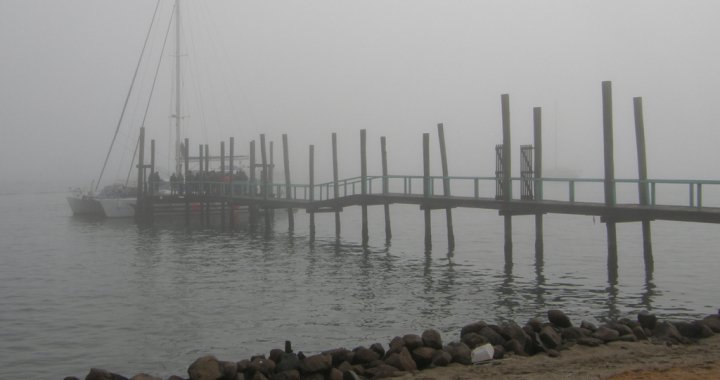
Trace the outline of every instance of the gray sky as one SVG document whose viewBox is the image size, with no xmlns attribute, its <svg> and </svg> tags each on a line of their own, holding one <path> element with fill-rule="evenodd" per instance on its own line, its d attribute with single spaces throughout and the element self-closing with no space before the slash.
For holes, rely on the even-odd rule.
<svg viewBox="0 0 720 380">
<path fill-rule="evenodd" d="M 632 97 L 642 95 L 644 103 L 650 177 L 717 178 L 720 101 L 720 1 L 423 1 L 419 0 L 345 1 L 183 1 L 185 124 L 194 152 L 198 143 L 208 143 L 217 154 L 220 140 L 235 136 L 239 153 L 246 153 L 248 141 L 265 132 L 276 144 L 276 161 L 281 163 L 281 133 L 290 135 L 293 176 L 304 183 L 307 170 L 307 146 L 315 143 L 319 180 L 330 180 L 330 133 L 338 132 L 342 178 L 359 175 L 359 128 L 368 129 L 370 174 L 379 174 L 379 136 L 387 136 L 391 173 L 420 175 L 422 132 L 432 133 L 433 172 L 440 174 L 435 124 L 444 121 L 452 174 L 491 176 L 494 169 L 494 145 L 501 142 L 500 94 L 510 93 L 514 157 L 520 144 L 532 144 L 532 106 L 544 107 L 545 168 L 555 164 L 582 168 L 582 176 L 602 176 L 601 80 L 613 80 L 617 177 L 636 177 Z M 18 182 L 43 177 L 65 186 L 86 186 L 100 172 L 155 5 L 155 0 L 0 0 L 0 170 L 3 182 Z M 137 133 L 172 3 L 162 0 L 148 60 L 140 72 L 139 92 L 132 98 L 107 180 L 124 178 Z M 167 167 L 173 44 L 165 56 L 147 124 L 148 135 L 158 140 L 158 163 Z"/>
</svg>

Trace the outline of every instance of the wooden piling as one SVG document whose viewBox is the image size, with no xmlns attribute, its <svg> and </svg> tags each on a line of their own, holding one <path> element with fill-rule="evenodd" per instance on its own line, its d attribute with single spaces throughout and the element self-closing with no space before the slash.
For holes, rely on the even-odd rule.
<svg viewBox="0 0 720 380">
<path fill-rule="evenodd" d="M 444 134 L 444 127 L 442 123 L 437 124 L 440 149 L 441 161 L 443 177 L 443 188 L 444 196 L 448 197 L 451 196 L 449 175 L 445 141 Z M 449 251 L 453 251 L 455 247 L 455 242 L 452 215 L 452 208 L 448 207 L 446 210 L 446 218 L 448 241 L 448 247 Z"/>
<path fill-rule="evenodd" d="M 188 177 L 190 172 L 189 165 L 189 139 L 185 137 L 184 152 L 184 164 L 185 170 L 183 182 L 181 184 L 183 191 L 183 195 L 185 202 L 185 221 L 186 225 L 189 225 L 190 206 L 189 199 L 189 190 Z"/>
<path fill-rule="evenodd" d="M 269 172 L 268 174 L 269 166 L 267 160 L 266 147 L 265 134 L 260 134 L 261 156 L 262 167 L 261 178 L 261 182 L 262 186 L 261 191 L 262 197 L 264 201 L 268 201 L 268 196 Z M 270 211 L 266 204 L 264 208 L 265 229 L 266 233 L 270 231 L 271 223 Z"/>
<path fill-rule="evenodd" d="M 145 169 L 144 162 L 145 133 L 145 128 L 141 126 L 140 131 L 139 141 L 138 162 L 137 167 L 138 171 L 137 182 L 136 203 L 136 207 L 135 218 L 136 222 L 142 222 L 144 215 L 144 198 L 144 173 Z"/>
<path fill-rule="evenodd" d="M 338 169 L 337 146 L 337 137 L 336 133 L 332 133 L 331 137 L 332 143 L 332 151 L 333 173 L 333 194 L 335 201 L 335 208 L 334 212 L 335 220 L 335 231 L 336 239 L 340 239 L 341 229 L 340 216 L 340 212 L 339 205 L 337 201 L 339 197 L 338 178 Z"/>
<path fill-rule="evenodd" d="M 155 151 L 156 153 L 155 144 L 155 140 L 151 138 L 150 161 L 150 192 L 149 190 L 150 196 L 146 200 L 146 218 L 147 222 L 152 223 L 154 220 L 154 197 L 158 194 L 154 191 L 159 188 L 159 183 L 156 179 L 154 175 L 155 171 Z"/>
<path fill-rule="evenodd" d="M 224 182 L 225 176 L 225 142 L 221 140 L 220 145 L 220 174 L 221 184 L 219 185 L 220 193 L 222 197 L 221 206 L 221 225 L 223 229 L 225 226 L 226 209 L 227 197 L 226 190 Z"/>
<path fill-rule="evenodd" d="M 314 145 L 310 145 L 309 148 L 309 198 L 310 202 L 314 201 Z M 310 208 L 309 213 L 310 224 L 309 222 L 310 241 L 314 243 L 315 237 L 315 219 L 314 210 Z"/>
<path fill-rule="evenodd" d="M 256 195 L 256 176 L 255 171 L 256 165 L 255 142 L 253 139 L 250 143 L 249 153 L 250 157 L 249 178 L 249 182 L 247 190 L 249 196 L 254 198 Z M 248 206 L 249 216 L 249 220 L 250 224 L 254 226 L 256 224 L 257 214 L 257 208 L 254 203 Z"/>
<path fill-rule="evenodd" d="M 647 179 L 648 179 L 647 172 L 646 147 L 645 143 L 644 122 L 642 100 L 641 96 L 633 98 L 634 108 L 634 113 L 638 161 L 638 177 L 640 182 L 638 183 L 639 199 L 639 204 L 645 206 L 649 204 L 649 195 Z M 652 250 L 652 242 L 650 220 L 642 220 L 643 246 L 645 266 L 647 271 L 652 272 L 654 268 L 654 262 Z"/>
<path fill-rule="evenodd" d="M 386 137 L 382 135 L 381 140 L 381 160 L 382 164 L 383 186 L 383 194 L 387 195 L 389 192 L 389 184 L 388 173 L 387 158 L 386 141 Z M 385 199 L 384 206 L 385 228 L 386 244 L 390 242 L 392 237 L 389 203 Z"/>
<path fill-rule="evenodd" d="M 430 168 L 429 145 L 429 133 L 423 133 L 423 196 L 427 199 L 431 195 L 430 183 Z M 431 225 L 431 210 L 428 203 L 424 202 L 423 206 L 424 212 L 425 234 L 424 238 L 425 248 L 428 252 L 432 248 Z"/>
<path fill-rule="evenodd" d="M 535 166 L 534 175 L 535 179 L 542 179 L 542 109 L 539 107 L 533 107 L 534 155 Z M 535 244 L 536 260 L 542 261 L 544 253 L 543 222 L 543 213 L 539 213 L 535 215 L 535 229 L 536 235 Z M 543 197 L 543 183 L 541 180 L 535 182 L 535 201 L 542 201 Z"/>
<path fill-rule="evenodd" d="M 269 195 L 274 198 L 278 196 L 274 192 L 274 142 L 269 140 L 269 167 L 267 176 L 269 184 Z M 275 209 L 273 208 L 267 208 L 267 213 L 270 217 L 270 221 L 274 221 L 274 217 Z"/>
<path fill-rule="evenodd" d="M 203 201 L 204 188 L 205 186 L 204 180 L 205 176 L 204 169 L 204 157 L 203 159 L 204 145 L 199 143 L 199 166 L 196 178 L 197 185 L 196 186 L 197 190 L 197 194 L 196 194 L 199 205 L 200 213 L 200 220 L 201 224 L 204 224 L 205 218 L 205 214 L 207 210 L 205 210 L 205 205 Z"/>
<path fill-rule="evenodd" d="M 602 81 L 603 120 L 604 163 L 604 194 L 606 206 L 611 207 L 615 205 L 614 159 L 613 136 L 613 121 L 612 98 L 612 85 L 610 81 Z M 611 272 L 617 272 L 617 253 L 616 222 L 608 218 L 606 221 L 608 252 L 608 267 Z"/>
<path fill-rule="evenodd" d="M 234 198 L 234 182 L 235 178 L 234 163 L 234 137 L 230 137 L 229 142 L 229 192 L 228 196 L 230 200 L 229 203 L 229 226 L 232 231 L 235 227 Z"/>
<path fill-rule="evenodd" d="M 206 188 L 205 195 L 205 221 L 206 225 L 210 225 L 210 218 L 211 210 L 209 198 L 209 192 Z M 205 175 L 209 177 L 210 170 L 209 169 L 210 155 L 209 148 L 209 144 L 205 144 L 205 162 L 204 160 L 205 168 Z M 211 187 L 211 185 L 206 183 L 205 187 Z"/>
<path fill-rule="evenodd" d="M 285 179 L 285 195 L 288 200 L 292 198 L 291 192 L 292 190 L 291 186 L 290 171 L 289 163 L 288 142 L 287 134 L 282 134 L 283 148 L 284 171 Z M 294 229 L 294 216 L 292 207 L 287 209 L 288 219 L 288 229 L 291 233 Z"/>
<path fill-rule="evenodd" d="M 363 196 L 361 208 L 362 208 L 362 246 L 367 247 L 369 241 L 368 224 L 368 211 L 365 196 L 367 193 L 367 166 L 366 143 L 366 130 L 362 129 L 360 132 L 360 137 L 361 169 L 361 193 Z"/>
<path fill-rule="evenodd" d="M 502 159 L 503 163 L 503 200 L 507 202 L 512 200 L 511 165 L 511 145 L 510 122 L 509 94 L 501 94 L 501 101 L 502 120 L 503 138 L 503 155 Z M 505 255 L 505 261 L 506 265 L 512 264 L 512 216 L 507 209 L 504 215 L 504 237 L 505 243 L 504 247 Z"/>
</svg>

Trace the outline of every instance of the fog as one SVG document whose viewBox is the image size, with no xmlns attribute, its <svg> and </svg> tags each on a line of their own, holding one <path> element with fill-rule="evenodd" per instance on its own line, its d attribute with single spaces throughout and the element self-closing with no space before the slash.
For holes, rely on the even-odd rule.
<svg viewBox="0 0 720 380">
<path fill-rule="evenodd" d="M 494 176 L 494 145 L 502 142 L 500 94 L 510 94 L 513 155 L 516 166 L 520 144 L 532 144 L 532 107 L 543 107 L 544 167 L 560 166 L 579 170 L 583 177 L 602 177 L 602 122 L 601 81 L 613 81 L 616 177 L 637 177 L 632 97 L 643 96 L 650 178 L 717 178 L 720 107 L 719 1 L 428 1 L 412 0 L 354 1 L 182 1 L 183 137 L 189 137 L 194 156 L 200 143 L 210 144 L 211 153 L 219 154 L 219 142 L 235 136 L 237 154 L 247 154 L 249 141 L 264 133 L 275 143 L 275 163 L 282 164 L 281 134 L 288 133 L 293 182 L 307 183 L 308 145 L 315 144 L 317 182 L 331 180 L 331 133 L 338 132 L 340 177 L 359 176 L 359 129 L 367 129 L 369 174 L 380 174 L 380 136 L 387 136 L 389 166 L 391 174 L 422 174 L 422 133 L 431 133 L 432 174 L 441 175 L 436 124 L 444 122 L 451 175 Z M 156 3 L 150 0 L 0 0 L 0 184 L 52 184 L 54 188 L 89 185 L 98 175 L 115 129 Z M 162 0 L 144 61 L 104 181 L 125 179 L 174 2 Z M 157 160 L 164 178 L 173 164 L 169 146 L 173 140 L 172 82 L 175 48 L 172 36 L 168 41 L 145 127 L 149 138 L 158 140 Z"/>
</svg>

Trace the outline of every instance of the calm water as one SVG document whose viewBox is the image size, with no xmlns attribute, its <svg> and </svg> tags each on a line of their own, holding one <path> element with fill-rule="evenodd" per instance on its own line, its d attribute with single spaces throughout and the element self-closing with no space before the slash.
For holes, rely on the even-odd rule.
<svg viewBox="0 0 720 380">
<path fill-rule="evenodd" d="M 551 308 L 565 309 L 574 320 L 602 321 L 650 309 L 666 317 L 685 318 L 717 312 L 719 225 L 653 222 L 655 272 L 645 273 L 639 224 L 619 224 L 619 271 L 617 281 L 609 282 L 606 260 L 604 225 L 590 217 L 546 216 L 544 261 L 537 263 L 534 253 L 534 223 L 531 217 L 514 217 L 514 266 L 504 266 L 502 220 L 495 211 L 454 210 L 457 249 L 449 254 L 446 249 L 444 211 L 433 212 L 434 251 L 424 251 L 422 213 L 414 206 L 392 206 L 394 240 L 385 246 L 382 207 L 371 207 L 370 248 L 364 251 L 358 244 L 360 237 L 359 208 L 347 208 L 343 214 L 343 240 L 335 242 L 333 214 L 318 214 L 316 242 L 308 242 L 305 212 L 297 212 L 295 234 L 287 233 L 286 218 L 278 216 L 272 234 L 243 228 L 232 233 L 216 228 L 173 226 L 168 223 L 141 229 L 129 221 L 73 219 L 61 193 L 33 195 L 0 195 L 0 343 L 0 378 L 58 379 L 68 375 L 84 376 L 92 365 L 128 375 L 143 371 L 158 375 L 182 374 L 196 357 L 212 353 L 225 360 L 238 360 L 282 346 L 284 340 L 291 339 L 296 349 L 311 352 L 340 346 L 351 347 L 379 342 L 386 344 L 391 337 L 437 327 L 447 340 L 456 339 L 462 325 L 479 319 L 494 323 L 510 319 L 522 322 Z"/>
</svg>

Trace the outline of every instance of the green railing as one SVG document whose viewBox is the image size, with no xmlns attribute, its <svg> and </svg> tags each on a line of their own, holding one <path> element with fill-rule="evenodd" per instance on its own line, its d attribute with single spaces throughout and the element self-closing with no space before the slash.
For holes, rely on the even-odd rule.
<svg viewBox="0 0 720 380">
<path fill-rule="evenodd" d="M 182 187 L 185 194 L 196 194 L 264 198 L 262 197 L 309 201 L 334 200 L 336 187 L 338 198 L 362 194 L 362 177 L 353 177 L 333 182 L 318 183 L 312 186 L 305 184 L 263 183 L 259 181 L 234 181 L 231 186 L 229 182 L 213 181 L 197 181 L 184 183 Z M 441 176 L 432 176 L 427 178 L 427 185 L 423 176 L 401 175 L 390 175 L 386 176 L 366 176 L 366 194 L 393 194 L 443 196 L 443 182 L 448 180 L 451 195 L 475 198 L 496 198 L 496 185 L 499 179 L 495 177 Z M 687 204 L 670 203 L 674 205 L 703 208 L 703 190 L 712 186 L 720 191 L 720 180 L 652 179 L 645 180 L 629 179 L 615 179 L 613 189 L 620 185 L 636 185 L 636 189 L 623 192 L 624 195 L 633 194 L 638 195 L 640 186 L 644 186 L 647 196 L 647 204 L 654 206 L 659 204 L 658 195 L 661 188 L 666 189 L 670 187 L 687 186 Z M 577 186 L 588 184 L 604 184 L 605 180 L 596 178 L 536 178 L 529 180 L 534 184 L 533 199 L 542 199 L 575 202 L 578 194 Z M 594 203 L 604 203 L 603 186 L 584 194 L 594 196 Z M 557 184 L 566 187 L 566 191 L 560 191 L 555 187 L 548 197 L 547 187 Z M 511 185 L 511 190 L 517 184 L 528 179 L 513 177 Z M 610 204 L 616 203 L 616 194 L 612 194 Z M 678 190 L 664 190 L 677 196 Z M 514 192 L 512 199 L 519 199 Z M 289 186 L 290 194 L 285 193 Z"/>
</svg>

